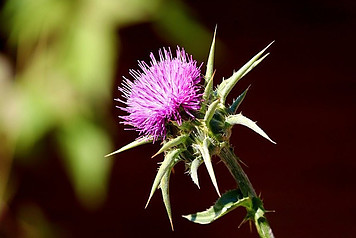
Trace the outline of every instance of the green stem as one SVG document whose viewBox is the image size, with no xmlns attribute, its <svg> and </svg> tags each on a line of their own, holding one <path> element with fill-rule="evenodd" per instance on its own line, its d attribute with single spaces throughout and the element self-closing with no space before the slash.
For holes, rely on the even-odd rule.
<svg viewBox="0 0 356 238">
<path fill-rule="evenodd" d="M 221 148 L 220 154 L 219 155 L 222 160 L 225 164 L 236 181 L 240 190 L 244 197 L 249 197 L 253 200 L 252 206 L 248 211 L 248 218 L 253 220 L 256 226 L 257 231 L 261 238 L 274 238 L 271 227 L 270 227 L 268 222 L 264 215 L 265 211 L 261 199 L 257 196 L 255 191 L 252 185 L 247 176 L 238 162 L 238 159 L 227 143 L 224 143 Z"/>
<path fill-rule="evenodd" d="M 240 165 L 237 161 L 237 157 L 230 148 L 227 143 L 224 143 L 222 147 L 220 152 L 220 156 L 223 161 L 236 181 L 244 197 L 257 197 L 256 193 L 252 185 L 247 176 L 244 172 Z"/>
</svg>

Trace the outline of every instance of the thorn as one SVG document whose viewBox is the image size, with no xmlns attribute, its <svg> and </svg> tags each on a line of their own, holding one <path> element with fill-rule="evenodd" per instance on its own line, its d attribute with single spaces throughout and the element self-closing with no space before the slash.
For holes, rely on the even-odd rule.
<svg viewBox="0 0 356 238">
<path fill-rule="evenodd" d="M 172 220 L 170 218 L 170 223 L 172 231 L 174 231 L 174 228 Z"/>
<path fill-rule="evenodd" d="M 111 156 L 117 153 L 120 153 L 118 152 L 120 150 L 118 150 L 116 151 L 115 151 L 104 156 L 106 158 Z"/>
<path fill-rule="evenodd" d="M 243 224 L 244 224 L 248 221 L 250 220 L 245 217 L 241 222 L 238 227 L 240 229 Z"/>
<path fill-rule="evenodd" d="M 215 75 L 216 71 L 216 69 L 215 69 L 211 77 L 211 79 L 213 79 Z"/>
<path fill-rule="evenodd" d="M 144 208 L 145 210 L 148 206 L 152 196 L 150 196 Z"/>
<path fill-rule="evenodd" d="M 249 166 L 243 161 L 239 158 L 238 157 L 238 161 L 246 167 L 249 168 Z"/>
<path fill-rule="evenodd" d="M 208 82 L 207 85 L 210 85 L 213 81 L 214 75 L 215 77 L 216 70 L 216 68 L 213 72 L 213 73 Z"/>
</svg>

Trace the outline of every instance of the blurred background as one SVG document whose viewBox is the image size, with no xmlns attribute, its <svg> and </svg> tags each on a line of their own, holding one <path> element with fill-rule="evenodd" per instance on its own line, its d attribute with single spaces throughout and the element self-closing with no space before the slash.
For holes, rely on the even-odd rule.
<svg viewBox="0 0 356 238">
<path fill-rule="evenodd" d="M 146 145 L 109 158 L 105 155 L 134 140 L 138 134 L 133 131 L 125 131 L 118 117 L 124 113 L 114 107 L 118 104 L 112 99 L 120 97 L 117 86 L 121 84 L 122 76 L 129 77 L 128 69 L 137 69 L 137 60 L 149 61 L 149 54 L 164 46 L 174 48 L 179 44 L 199 62 L 206 62 L 214 28 L 218 24 L 217 37 L 215 84 L 231 74 L 271 41 L 276 41 L 269 50 L 272 54 L 240 82 L 231 94 L 230 100 L 252 85 L 240 109 L 247 116 L 258 123 L 278 145 L 274 145 L 246 128 L 235 127 L 231 140 L 237 154 L 248 166 L 245 170 L 256 190 L 263 197 L 266 209 L 276 211 L 267 215 L 276 237 L 355 237 L 355 155 L 355 102 L 356 76 L 354 71 L 356 7 L 353 0 L 250 1 L 156 0 L 10 0 L 1 2 L 0 36 L 0 237 L 198 237 L 257 237 L 257 233 L 246 224 L 238 228 L 245 214 L 244 209 L 237 209 L 210 225 L 200 225 L 189 222 L 180 216 L 206 209 L 215 202 L 217 196 L 204 167 L 199 170 L 201 190 L 194 185 L 180 164 L 171 178 L 171 201 L 175 231 L 171 230 L 160 193 L 156 193 L 147 209 L 144 208 L 161 157 L 149 158 L 159 149 L 159 144 Z M 235 187 L 234 182 L 222 163 L 215 159 L 214 166 L 221 192 Z"/>
</svg>

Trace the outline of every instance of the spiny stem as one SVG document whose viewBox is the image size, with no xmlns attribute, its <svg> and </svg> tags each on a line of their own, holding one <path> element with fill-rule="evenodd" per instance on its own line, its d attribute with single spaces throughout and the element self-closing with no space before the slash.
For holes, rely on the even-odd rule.
<svg viewBox="0 0 356 238">
<path fill-rule="evenodd" d="M 238 186 L 244 197 L 249 197 L 254 200 L 258 201 L 257 206 L 253 206 L 248 212 L 251 216 L 249 218 L 253 220 L 255 224 L 258 233 L 261 238 L 274 238 L 272 230 L 267 220 L 264 215 L 265 211 L 263 207 L 263 203 L 257 195 L 252 185 L 247 176 L 238 162 L 238 159 L 231 149 L 228 143 L 223 143 L 219 156 L 222 160 L 234 178 L 238 185 Z"/>
<path fill-rule="evenodd" d="M 240 165 L 238 164 L 236 155 L 232 152 L 228 144 L 224 143 L 221 149 L 220 153 L 220 157 L 225 164 L 236 181 L 244 197 L 257 197 L 256 193 L 252 185 L 247 176 L 244 172 Z"/>
</svg>

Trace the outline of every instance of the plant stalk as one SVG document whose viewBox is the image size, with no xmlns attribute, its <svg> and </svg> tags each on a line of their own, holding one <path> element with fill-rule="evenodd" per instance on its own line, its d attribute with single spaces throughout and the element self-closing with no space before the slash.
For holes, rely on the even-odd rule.
<svg viewBox="0 0 356 238">
<path fill-rule="evenodd" d="M 251 209 L 248 209 L 248 217 L 246 218 L 253 220 L 255 224 L 258 233 L 261 238 L 274 238 L 271 228 L 267 220 L 264 215 L 265 211 L 261 199 L 257 196 L 255 191 L 253 187 L 246 174 L 238 162 L 238 158 L 231 149 L 228 143 L 225 142 L 221 147 L 221 150 L 219 155 L 221 159 L 229 170 L 232 175 L 237 183 L 238 186 L 241 192 L 244 197 L 250 197 L 252 201 L 257 201 L 252 203 Z"/>
</svg>

